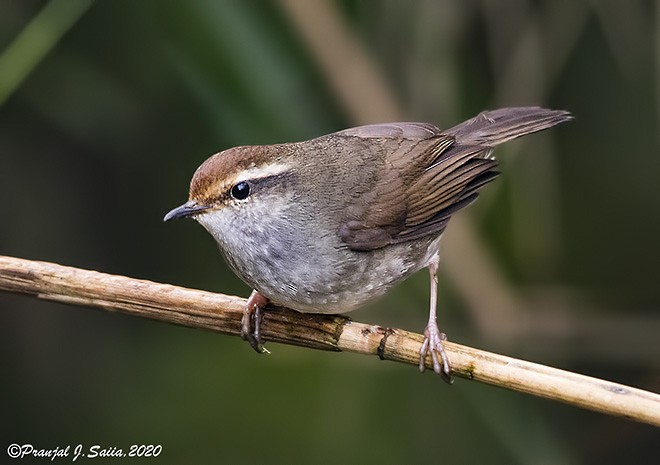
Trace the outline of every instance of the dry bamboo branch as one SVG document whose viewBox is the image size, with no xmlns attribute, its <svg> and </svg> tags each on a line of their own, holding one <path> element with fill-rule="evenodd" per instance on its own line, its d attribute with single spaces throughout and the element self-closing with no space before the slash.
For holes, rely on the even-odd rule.
<svg viewBox="0 0 660 465">
<path fill-rule="evenodd" d="M 236 336 L 240 334 L 240 321 L 245 300 L 241 298 L 91 271 L 49 263 L 0 256 L 0 290 L 30 295 L 43 299 L 115 311 Z M 559 401 L 576 406 L 660 426 L 660 395 L 634 388 L 447 342 L 446 347 L 454 372 L 458 376 Z M 280 308 L 275 311 L 265 311 L 262 327 L 265 340 L 317 349 L 354 352 L 378 356 L 382 359 L 416 365 L 423 336 L 398 329 L 390 329 L 358 323 L 341 316 L 311 315 Z"/>
</svg>

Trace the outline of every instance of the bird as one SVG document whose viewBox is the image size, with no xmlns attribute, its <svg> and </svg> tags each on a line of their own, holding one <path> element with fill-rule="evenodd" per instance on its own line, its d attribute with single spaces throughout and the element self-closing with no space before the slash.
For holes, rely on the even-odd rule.
<svg viewBox="0 0 660 465">
<path fill-rule="evenodd" d="M 570 112 L 536 107 L 508 107 L 485 112 L 444 131 L 430 123 L 400 122 L 359 126 L 300 142 L 235 147 L 214 154 L 200 165 L 191 179 L 188 201 L 166 214 L 163 221 L 188 217 L 194 219 L 211 234 L 230 268 L 253 289 L 245 307 L 241 324 L 241 335 L 258 352 L 264 352 L 260 331 L 262 309 L 270 302 L 303 313 L 344 314 L 380 297 L 416 272 L 426 268 L 430 276 L 429 316 L 420 350 L 419 370 L 424 371 L 426 358 L 430 355 L 434 371 L 451 383 L 451 367 L 443 343 L 447 338 L 437 325 L 437 280 L 441 238 L 452 216 L 475 201 L 481 189 L 499 175 L 493 152 L 496 146 L 515 138 L 546 129 L 572 119 Z"/>
</svg>

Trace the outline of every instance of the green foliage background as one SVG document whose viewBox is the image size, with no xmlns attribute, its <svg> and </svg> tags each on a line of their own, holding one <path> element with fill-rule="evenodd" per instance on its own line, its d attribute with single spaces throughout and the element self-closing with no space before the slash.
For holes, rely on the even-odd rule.
<svg viewBox="0 0 660 465">
<path fill-rule="evenodd" d="M 445 274 L 441 275 L 441 321 L 451 340 L 660 392 L 659 194 L 660 8 L 652 1 L 350 1 L 332 2 L 64 0 L 0 0 L 0 253 L 245 296 L 250 292 L 224 265 L 211 238 L 194 222 L 161 223 L 162 214 L 185 200 L 191 173 L 208 155 L 232 146 L 302 140 L 364 122 L 319 60 L 318 49 L 299 25 L 301 18 L 319 32 L 336 18 L 350 43 L 362 50 L 403 119 L 429 121 L 446 128 L 487 108 L 531 103 L 572 111 L 576 121 L 498 150 L 503 174 L 463 216 L 475 225 L 481 246 L 526 306 L 525 314 L 478 314 Z M 351 354 L 328 354 L 270 344 L 273 355 L 258 357 L 238 339 L 123 316 L 1 294 L 0 303 L 2 381 L 0 445 L 31 443 L 40 448 L 79 444 L 128 449 L 130 444 L 162 444 L 158 463 L 595 463 L 658 463 L 660 436 L 655 428 L 461 380 L 450 388 L 428 373 Z M 420 273 L 378 303 L 355 313 L 355 320 L 419 330 L 424 326 L 428 294 L 426 273 Z M 355 64 L 336 54 L 330 70 L 349 73 Z M 481 271 L 474 269 L 474 288 L 480 293 Z M 364 103 L 366 114 L 384 102 Z M 491 325 L 511 332 L 488 331 Z"/>
</svg>

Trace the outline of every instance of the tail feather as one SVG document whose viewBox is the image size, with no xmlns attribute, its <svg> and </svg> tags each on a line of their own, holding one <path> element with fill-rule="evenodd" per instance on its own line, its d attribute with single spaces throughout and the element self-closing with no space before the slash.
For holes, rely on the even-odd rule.
<svg viewBox="0 0 660 465">
<path fill-rule="evenodd" d="M 457 144 L 464 145 L 476 145 L 492 147 L 521 136 L 546 129 L 563 122 L 573 119 L 572 115 L 567 111 L 555 110 L 550 110 L 538 107 L 509 107 L 483 112 L 475 117 L 443 132 L 444 133 L 455 137 Z"/>
</svg>

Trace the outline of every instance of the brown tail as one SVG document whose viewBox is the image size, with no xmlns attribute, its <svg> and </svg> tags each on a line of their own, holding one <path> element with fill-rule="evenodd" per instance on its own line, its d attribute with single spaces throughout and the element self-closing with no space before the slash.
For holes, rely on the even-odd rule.
<svg viewBox="0 0 660 465">
<path fill-rule="evenodd" d="M 443 132 L 456 138 L 457 145 L 475 145 L 492 147 L 512 139 L 531 133 L 543 130 L 573 118 L 569 112 L 558 110 L 550 110 L 538 107 L 509 107 L 481 113 L 475 117 Z"/>
</svg>

